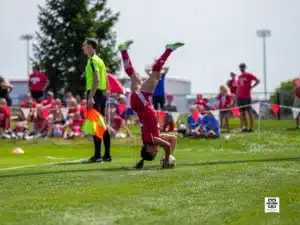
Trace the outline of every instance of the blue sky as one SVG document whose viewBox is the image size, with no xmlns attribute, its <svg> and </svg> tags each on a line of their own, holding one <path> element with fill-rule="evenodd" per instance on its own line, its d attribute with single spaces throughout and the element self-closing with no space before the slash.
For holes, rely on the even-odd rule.
<svg viewBox="0 0 300 225">
<path fill-rule="evenodd" d="M 118 0 L 109 0 L 108 4 L 113 10 L 121 13 L 120 20 L 115 28 L 118 36 L 118 42 L 130 38 L 134 39 L 135 43 L 130 51 L 135 68 L 141 73 L 146 65 L 152 63 L 153 59 L 161 53 L 165 44 L 171 41 L 181 40 L 186 42 L 186 46 L 174 54 L 167 63 L 171 68 L 168 76 L 192 80 L 192 92 L 217 92 L 219 85 L 226 81 L 231 71 L 237 72 L 237 67 L 240 62 L 247 62 L 250 71 L 263 79 L 262 66 L 262 40 L 256 37 L 256 30 L 262 28 L 272 29 L 272 37 L 267 40 L 268 72 L 268 90 L 274 90 L 281 81 L 299 76 L 300 42 L 300 27 L 298 23 L 300 19 L 299 9 L 300 1 L 296 0 L 187 0 L 183 1 L 165 0 L 128 0 L 124 1 Z M 26 79 L 26 46 L 24 42 L 20 41 L 19 36 L 25 33 L 33 33 L 38 30 L 37 22 L 38 4 L 45 5 L 45 0 L 32 0 L 28 1 L 12 0 L 0 0 L 0 25 L 1 29 L 0 42 L 0 74 L 10 79 Z M 263 92 L 263 83 L 255 90 Z"/>
</svg>

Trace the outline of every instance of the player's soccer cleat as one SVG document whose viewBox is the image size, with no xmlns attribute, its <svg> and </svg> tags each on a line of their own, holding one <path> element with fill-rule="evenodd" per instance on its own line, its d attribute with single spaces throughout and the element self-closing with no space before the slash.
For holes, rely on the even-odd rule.
<svg viewBox="0 0 300 225">
<path fill-rule="evenodd" d="M 131 44 L 135 43 L 134 42 L 133 40 L 128 40 L 118 46 L 119 51 L 126 50 L 128 50 Z"/>
<path fill-rule="evenodd" d="M 169 44 L 166 45 L 166 49 L 172 49 L 173 51 L 180 47 L 184 46 L 185 44 L 182 42 L 177 42 Z"/>
<path fill-rule="evenodd" d="M 92 156 L 91 158 L 83 162 L 84 163 L 102 163 L 103 161 L 104 160 L 100 157 L 98 157 Z"/>
<path fill-rule="evenodd" d="M 109 155 L 109 157 L 104 156 L 103 158 L 103 162 L 111 162 L 112 160 L 112 159 Z"/>
</svg>

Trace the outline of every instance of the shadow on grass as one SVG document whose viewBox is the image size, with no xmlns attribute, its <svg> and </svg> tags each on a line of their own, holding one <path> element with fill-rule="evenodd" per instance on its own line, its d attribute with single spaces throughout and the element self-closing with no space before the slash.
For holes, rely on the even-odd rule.
<svg viewBox="0 0 300 225">
<path fill-rule="evenodd" d="M 297 131 L 298 130 L 299 132 L 299 129 L 297 128 L 287 128 L 286 131 Z"/>
<path fill-rule="evenodd" d="M 0 179 L 4 178 L 17 177 L 29 176 L 44 175 L 52 174 L 65 173 L 75 173 L 90 172 L 97 171 L 101 172 L 102 171 L 113 172 L 126 171 L 124 172 L 135 171 L 156 170 L 160 170 L 160 168 L 156 165 L 151 165 L 147 166 L 147 164 L 145 168 L 141 170 L 137 170 L 132 167 L 122 167 L 106 168 L 102 168 L 78 169 L 66 170 L 46 171 L 30 173 L 22 173 L 14 174 L 0 175 Z M 245 160 L 223 161 L 208 162 L 196 163 L 180 163 L 176 165 L 177 168 L 184 167 L 210 166 L 219 165 L 229 165 L 245 163 L 266 162 L 271 162 L 292 161 L 296 161 L 300 160 L 300 157 L 296 157 L 292 158 L 291 157 L 289 158 L 284 158 L 262 159 Z M 64 166 L 69 165 L 86 165 L 86 163 L 81 163 L 75 162 L 77 163 L 61 163 L 55 164 L 55 166 L 64 165 Z"/>
</svg>

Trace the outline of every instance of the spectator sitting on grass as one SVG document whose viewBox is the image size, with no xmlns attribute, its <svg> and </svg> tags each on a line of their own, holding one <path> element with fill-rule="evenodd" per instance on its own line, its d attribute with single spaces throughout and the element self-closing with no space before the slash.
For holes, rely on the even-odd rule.
<svg viewBox="0 0 300 225">
<path fill-rule="evenodd" d="M 63 106 L 62 101 L 58 98 L 55 99 L 55 104 L 56 108 L 60 108 L 58 109 L 63 108 Z"/>
<path fill-rule="evenodd" d="M 14 138 L 22 138 L 27 139 L 29 135 L 28 124 L 27 120 L 26 120 L 24 115 L 22 111 L 21 110 L 16 113 L 17 119 L 17 120 L 15 124 L 15 128 L 13 129 L 12 136 Z"/>
<path fill-rule="evenodd" d="M 31 109 L 29 113 L 28 120 L 32 122 L 33 122 L 33 129 L 30 133 L 29 135 L 37 138 L 38 137 L 46 137 L 48 134 L 48 111 L 44 109 L 44 111 L 41 106 L 39 106 L 35 109 Z"/>
<path fill-rule="evenodd" d="M 36 101 L 34 101 L 30 94 L 28 94 L 26 95 L 24 100 L 20 102 L 19 106 L 22 108 L 28 108 L 28 109 L 32 108 L 36 108 L 37 106 L 37 105 Z"/>
<path fill-rule="evenodd" d="M 11 116 L 10 109 L 7 105 L 6 99 L 4 98 L 0 98 L 0 136 L 6 138 L 6 134 L 10 128 L 10 124 Z"/>
<path fill-rule="evenodd" d="M 55 103 L 56 103 L 55 101 L 53 92 L 49 91 L 48 91 L 46 95 L 46 98 L 41 102 L 41 106 L 42 104 L 43 108 L 46 108 L 50 109 L 55 108 Z"/>
<path fill-rule="evenodd" d="M 70 115 L 73 115 L 77 113 L 80 113 L 80 105 L 78 105 L 77 101 L 74 99 L 69 101 L 68 110 L 68 117 L 67 115 L 68 119 Z"/>
<path fill-rule="evenodd" d="M 178 134 L 179 133 L 186 137 L 191 136 L 195 133 L 195 129 L 200 125 L 202 116 L 200 115 L 199 111 L 198 111 L 196 106 L 191 106 L 190 110 L 190 114 L 187 118 L 187 125 L 180 125 L 178 130 Z"/>
<path fill-rule="evenodd" d="M 211 112 L 211 111 L 206 114 L 206 115 L 202 117 L 200 125 L 197 127 L 195 133 L 197 138 L 198 137 L 213 138 L 217 138 L 221 136 L 221 131 L 220 124 L 219 122 Z"/>
<path fill-rule="evenodd" d="M 67 108 L 68 106 L 69 108 L 70 101 L 76 100 L 75 99 L 72 93 L 71 92 L 67 92 L 63 100 Z"/>
<path fill-rule="evenodd" d="M 177 112 L 177 107 L 174 103 L 174 96 L 170 94 L 168 94 L 167 97 L 167 104 L 165 105 L 163 110 L 166 111 L 166 116 L 164 118 L 163 131 L 166 132 L 170 132 L 174 131 L 175 123 L 172 113 L 173 112 Z"/>
<path fill-rule="evenodd" d="M 65 124 L 65 120 L 62 113 L 60 107 L 59 109 L 57 105 L 57 107 L 56 109 L 52 111 L 51 115 L 52 119 L 50 125 L 49 123 L 49 128 L 48 137 L 63 137 L 65 130 L 66 126 Z"/>
<path fill-rule="evenodd" d="M 71 139 L 77 137 L 82 137 L 83 135 L 82 130 L 81 132 L 81 127 L 83 123 L 83 119 L 82 119 L 80 114 L 78 111 L 77 113 L 69 115 L 69 119 L 67 123 L 67 129 L 64 134 L 64 138 L 66 138 Z"/>
<path fill-rule="evenodd" d="M 113 137 L 120 138 L 125 138 L 126 136 L 127 135 L 121 132 L 120 131 L 121 127 L 122 129 L 123 127 L 126 132 L 128 137 L 132 136 L 131 135 L 130 132 L 125 123 L 125 122 L 121 116 L 119 116 L 116 110 L 116 108 L 112 108 L 108 110 L 108 112 L 110 115 L 110 124 L 109 128 L 110 132 L 115 136 Z"/>
</svg>

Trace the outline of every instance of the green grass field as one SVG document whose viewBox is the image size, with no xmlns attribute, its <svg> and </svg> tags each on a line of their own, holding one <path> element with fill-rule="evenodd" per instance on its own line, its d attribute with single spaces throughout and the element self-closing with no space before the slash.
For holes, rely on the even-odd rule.
<svg viewBox="0 0 300 225">
<path fill-rule="evenodd" d="M 131 168 L 139 158 L 139 137 L 136 131 L 136 137 L 129 140 L 113 140 L 113 162 L 109 164 L 98 164 L 62 163 L 66 162 L 89 157 L 92 152 L 92 145 L 86 140 L 66 141 L 58 139 L 22 142 L 16 141 L 0 140 L 0 225 L 115 225 L 180 225 L 251 224 L 255 225 L 266 224 L 280 224 L 285 225 L 300 224 L 300 131 L 289 130 L 295 126 L 293 121 L 262 121 L 260 133 L 246 134 L 232 133 L 230 140 L 199 140 L 179 139 L 176 152 L 177 166 L 173 170 L 159 170 L 159 157 L 153 163 L 146 163 L 144 171 L 137 171 Z M 280 214 L 264 213 L 264 197 L 280 197 Z M 25 155 L 15 155 L 10 152 L 15 147 L 21 147 L 25 150 Z"/>
</svg>

